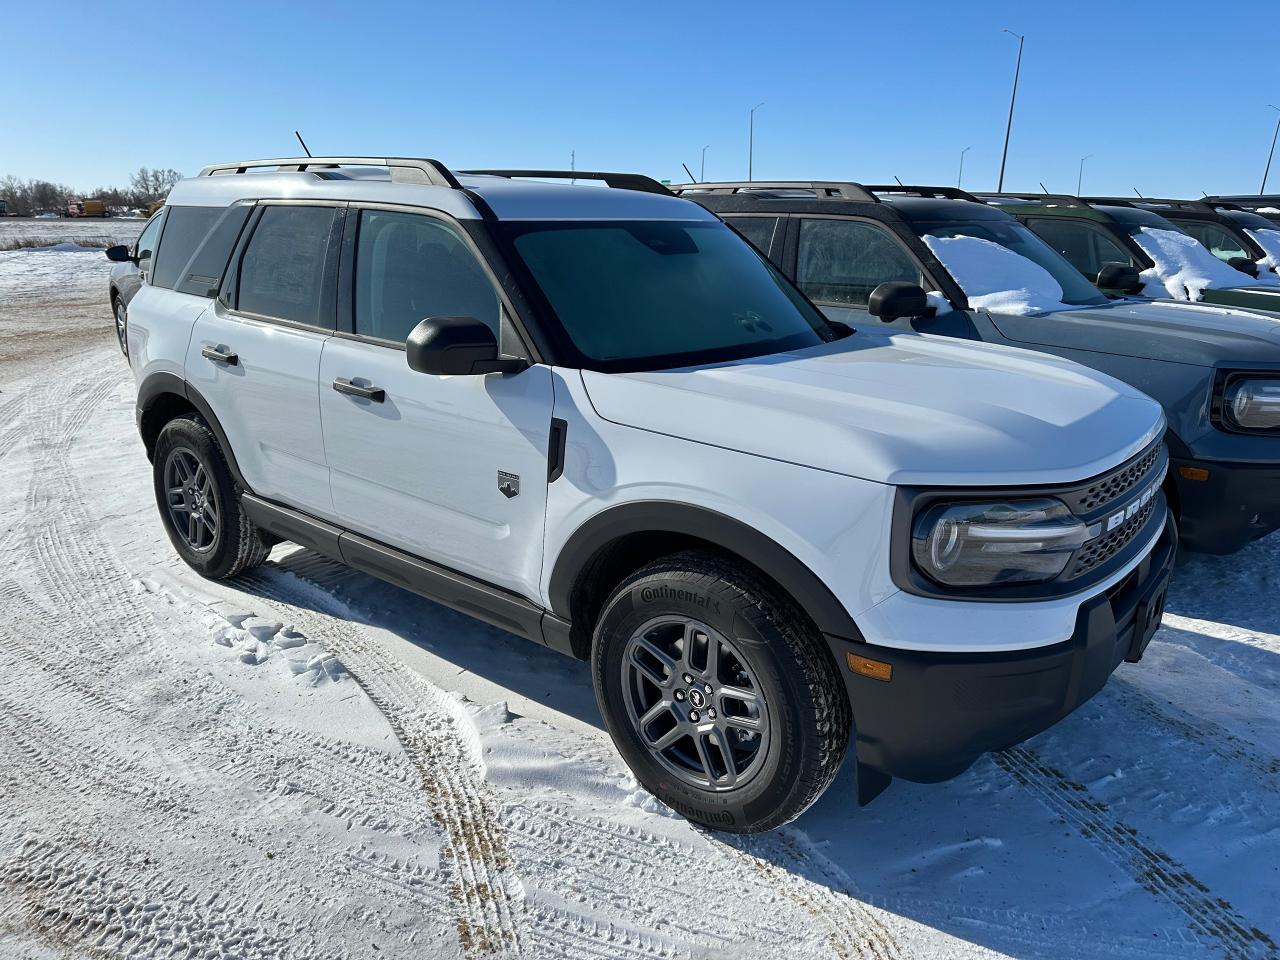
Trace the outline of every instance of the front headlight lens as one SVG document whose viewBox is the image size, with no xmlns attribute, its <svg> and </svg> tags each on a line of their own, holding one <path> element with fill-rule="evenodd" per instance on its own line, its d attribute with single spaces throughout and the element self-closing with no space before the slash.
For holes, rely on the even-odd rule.
<svg viewBox="0 0 1280 960">
<path fill-rule="evenodd" d="M 1072 553 L 1089 540 L 1089 529 L 1058 499 L 1038 499 L 937 504 L 923 512 L 914 523 L 912 550 L 916 566 L 930 578 L 946 586 L 969 587 L 1047 581 L 1061 575 Z"/>
<path fill-rule="evenodd" d="M 1280 429 L 1280 379 L 1250 378 L 1241 378 L 1230 381 L 1225 394 L 1225 411 L 1230 421 L 1236 426 L 1245 430 L 1271 430 Z"/>
</svg>

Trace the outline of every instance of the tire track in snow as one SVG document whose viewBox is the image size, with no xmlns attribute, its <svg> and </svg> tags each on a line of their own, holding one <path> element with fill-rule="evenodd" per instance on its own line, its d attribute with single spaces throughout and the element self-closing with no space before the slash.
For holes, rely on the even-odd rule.
<svg viewBox="0 0 1280 960">
<path fill-rule="evenodd" d="M 1251 925 L 1225 900 L 1216 896 L 1184 866 L 1143 839 L 1137 830 L 1115 817 L 1105 803 L 1090 798 L 1088 788 L 1065 777 L 1062 773 L 1045 764 L 1036 753 L 1022 746 L 992 754 L 994 761 L 1050 810 L 1071 824 L 1105 857 L 1151 894 L 1165 900 L 1184 915 L 1192 932 L 1216 944 L 1230 960 L 1276 957 L 1277 945 L 1266 933 Z"/>
<path fill-rule="evenodd" d="M 336 624 L 331 618 L 348 616 L 332 598 L 292 575 L 267 568 L 244 573 L 236 584 L 283 607 L 305 632 L 337 655 L 344 666 L 386 718 L 401 745 L 420 772 L 429 813 L 445 833 L 452 874 L 448 891 L 454 907 L 458 938 L 467 956 L 520 955 L 525 926 L 523 888 L 516 876 L 496 805 L 489 796 L 470 723 L 458 703 L 367 639 L 355 622 Z M 315 613 L 308 605 L 329 606 L 325 613 Z"/>
</svg>

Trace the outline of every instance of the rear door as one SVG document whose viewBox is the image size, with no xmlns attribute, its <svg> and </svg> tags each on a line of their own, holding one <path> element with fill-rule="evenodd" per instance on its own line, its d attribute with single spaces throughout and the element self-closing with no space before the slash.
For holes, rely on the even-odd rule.
<svg viewBox="0 0 1280 960">
<path fill-rule="evenodd" d="M 320 373 L 320 398 L 335 510 L 349 528 L 372 539 L 529 597 L 536 597 L 541 565 L 552 404 L 551 369 L 538 364 L 514 375 L 438 376 L 415 372 L 406 363 L 404 344 L 408 333 L 424 318 L 440 316 L 471 316 L 490 324 L 507 355 L 525 354 L 505 316 L 506 306 L 493 279 L 460 225 L 437 215 L 406 209 L 352 209 L 345 243 L 342 292 L 347 330 L 325 344 Z"/>
<path fill-rule="evenodd" d="M 257 495 L 322 516 L 331 516 L 332 507 L 319 408 L 317 381 L 322 347 L 333 331 L 337 263 L 345 205 L 265 200 L 253 211 L 215 303 L 196 323 L 186 356 L 187 381 L 204 396 L 218 417 L 247 483 Z M 196 276 L 196 282 L 218 279 Z"/>
</svg>

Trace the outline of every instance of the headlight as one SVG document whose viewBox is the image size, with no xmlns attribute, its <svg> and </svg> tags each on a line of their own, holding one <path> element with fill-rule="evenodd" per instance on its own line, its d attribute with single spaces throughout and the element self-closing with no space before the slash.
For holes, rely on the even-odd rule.
<svg viewBox="0 0 1280 960">
<path fill-rule="evenodd" d="M 1072 553 L 1089 540 L 1090 530 L 1058 499 L 1038 499 L 938 504 L 924 511 L 913 524 L 912 553 L 918 569 L 934 580 L 947 586 L 966 587 L 1048 581 L 1062 573 Z"/>
<path fill-rule="evenodd" d="M 1224 397 L 1224 413 L 1231 424 L 1243 430 L 1269 431 L 1280 429 L 1280 378 L 1232 378 L 1228 383 Z"/>
</svg>

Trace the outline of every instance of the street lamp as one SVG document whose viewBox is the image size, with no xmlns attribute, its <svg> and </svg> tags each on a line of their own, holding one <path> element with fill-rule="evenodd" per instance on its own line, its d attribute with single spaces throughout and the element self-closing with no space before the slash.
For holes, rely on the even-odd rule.
<svg viewBox="0 0 1280 960">
<path fill-rule="evenodd" d="M 1003 192 L 1003 182 L 1005 171 L 1017 90 L 1020 73 L 1020 67 L 1025 38 L 1004 27 L 1002 31 L 1018 39 L 1019 45 L 1010 105 L 1009 111 L 997 192 Z"/>
<path fill-rule="evenodd" d="M 701 151 L 701 161 L 699 182 L 705 182 L 705 155 L 709 145 L 705 145 Z"/>
<path fill-rule="evenodd" d="M 1278 118 L 1277 123 L 1270 150 L 1262 184 L 1260 191 L 1260 195 L 1265 194 L 1271 163 L 1274 156 L 1277 138 L 1280 137 L 1280 118 Z M 1280 112 L 1280 108 L 1273 104 L 1268 104 L 1268 106 Z"/>
<path fill-rule="evenodd" d="M 753 178 L 753 153 L 754 131 L 754 113 L 766 101 L 762 101 L 750 109 L 749 114 L 749 138 L 748 181 L 750 182 Z"/>
<path fill-rule="evenodd" d="M 1076 196 L 1080 196 L 1082 191 L 1082 176 L 1084 163 L 1095 155 L 1091 154 L 1081 158 L 1079 167 Z"/>
<path fill-rule="evenodd" d="M 971 148 L 971 146 L 966 146 L 960 153 L 959 170 L 957 182 L 957 187 L 961 187 L 962 185 L 964 161 L 965 155 Z"/>
</svg>

